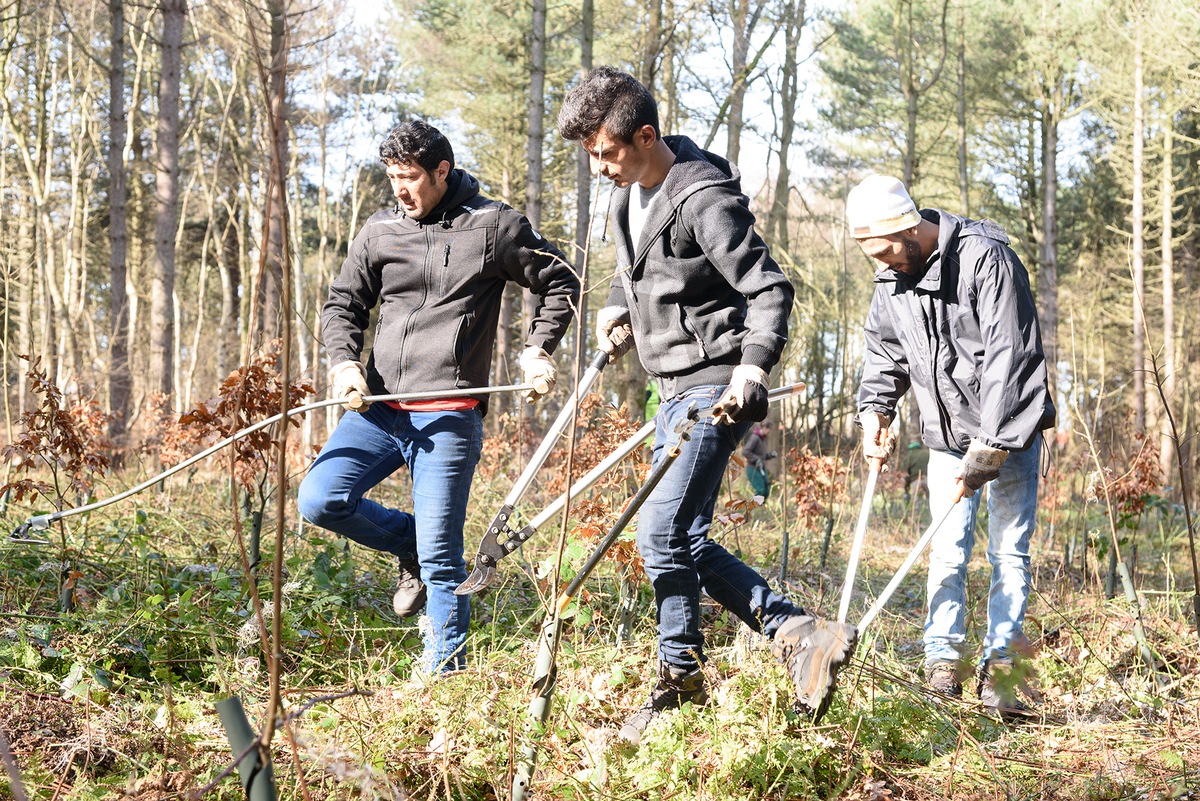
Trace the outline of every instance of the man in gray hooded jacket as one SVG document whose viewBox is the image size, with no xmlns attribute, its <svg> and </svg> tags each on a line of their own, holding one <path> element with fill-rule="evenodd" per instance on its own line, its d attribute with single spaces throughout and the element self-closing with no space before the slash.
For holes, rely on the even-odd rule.
<svg viewBox="0 0 1200 801">
<path fill-rule="evenodd" d="M 838 670 L 853 652 L 857 631 L 849 626 L 818 619 L 769 586 L 760 575 L 709 537 L 714 506 L 729 458 L 752 423 L 767 417 L 767 376 L 783 351 L 794 290 L 756 232 L 737 168 L 721 157 L 701 150 L 687 137 L 661 137 L 655 100 L 639 81 L 611 67 L 598 67 L 568 93 L 557 121 L 565 139 L 581 142 L 597 172 L 615 183 L 610 210 L 616 234 L 618 272 L 606 306 L 597 314 L 598 345 L 616 360 L 635 342 L 643 366 L 659 386 L 662 401 L 655 418 L 654 462 L 664 459 L 669 448 L 681 445 L 681 454 L 641 508 L 636 540 L 656 597 L 659 649 L 658 680 L 647 701 L 621 728 L 619 737 L 636 745 L 650 722 L 666 709 L 706 701 L 699 602 L 701 589 L 752 628 L 773 638 L 775 655 L 789 669 L 802 710 L 819 719 L 829 704 Z M 700 420 L 685 443 L 674 430 L 693 404 L 704 409 L 720 402 L 726 411 L 717 420 Z"/>
<path fill-rule="evenodd" d="M 956 697 L 961 695 L 965 649 L 966 571 L 972 552 L 980 489 L 988 483 L 988 558 L 993 570 L 977 692 L 984 703 L 1004 715 L 1025 711 L 1014 691 L 1013 649 L 1021 643 L 1029 589 L 1029 541 L 1036 522 L 1041 431 L 1055 423 L 1055 410 L 1048 390 L 1045 359 L 1028 275 L 1002 228 L 990 221 L 974 221 L 937 209 L 918 210 L 900 180 L 874 174 L 850 191 L 846 213 L 852 234 L 876 266 L 876 287 L 865 325 L 866 355 L 858 402 L 866 458 L 886 462 L 892 451 L 889 427 L 901 397 L 911 387 L 920 412 L 923 442 L 930 448 L 928 480 L 932 518 L 939 521 L 961 496 L 968 496 L 939 528 L 930 545 L 927 618 L 924 634 L 926 678 L 933 689 Z"/>
</svg>

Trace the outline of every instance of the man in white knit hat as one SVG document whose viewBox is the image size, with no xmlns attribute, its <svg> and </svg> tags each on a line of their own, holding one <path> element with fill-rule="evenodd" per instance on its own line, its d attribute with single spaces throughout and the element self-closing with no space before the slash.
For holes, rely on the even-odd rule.
<svg viewBox="0 0 1200 801">
<path fill-rule="evenodd" d="M 1054 424 L 1055 416 L 1029 277 L 1003 230 L 992 221 L 973 221 L 939 209 L 918 210 L 900 180 L 872 174 L 849 192 L 846 217 L 853 236 L 876 266 L 875 289 L 865 326 L 866 358 L 857 404 L 865 457 L 886 462 L 893 448 L 888 429 L 901 396 L 911 387 L 920 412 L 923 442 L 930 448 L 928 480 L 932 518 L 939 521 L 961 494 L 966 498 L 938 530 L 931 544 L 924 646 L 926 678 L 933 689 L 958 698 L 971 667 L 966 665 L 966 571 L 972 552 L 981 487 L 988 485 L 988 556 L 992 572 L 977 691 L 983 703 L 1006 717 L 1027 711 L 1015 692 L 1014 655 L 1024 638 L 1023 624 L 1029 592 L 1029 544 L 1036 520 L 1041 431 Z"/>
</svg>

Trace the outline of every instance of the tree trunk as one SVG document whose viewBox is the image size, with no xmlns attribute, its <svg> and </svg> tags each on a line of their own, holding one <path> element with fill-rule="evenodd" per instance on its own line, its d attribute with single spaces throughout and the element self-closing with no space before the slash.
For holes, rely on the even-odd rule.
<svg viewBox="0 0 1200 801">
<path fill-rule="evenodd" d="M 545 47 L 547 6 L 545 0 L 533 0 L 530 42 L 530 83 L 527 107 L 527 119 L 528 129 L 526 157 L 525 213 L 535 231 L 540 229 L 542 214 L 544 117 L 545 113 L 545 85 L 546 63 Z M 535 313 L 536 301 L 531 292 L 523 291 L 524 330 L 528 330 Z M 520 409 L 532 413 L 533 409 L 527 404 L 521 404 Z"/>
<path fill-rule="evenodd" d="M 582 347 L 578 348 L 579 358 L 578 371 L 581 375 L 587 363 L 588 312 L 590 288 L 588 277 L 589 235 L 592 210 L 590 204 L 591 179 L 589 155 L 581 147 L 576 149 L 576 198 L 575 251 L 571 260 L 579 267 L 583 291 L 580 296 L 578 322 L 574 335 L 582 339 Z M 580 72 L 582 76 L 592 69 L 595 28 L 594 0 L 583 0 L 581 14 L 580 51 Z"/>
<path fill-rule="evenodd" d="M 731 84 L 729 106 L 727 121 L 727 157 L 729 161 L 737 163 L 740 155 L 740 141 L 744 124 L 744 106 L 746 91 L 746 73 L 751 31 L 748 24 L 750 15 L 749 0 L 732 0 L 731 10 L 733 45 L 731 61 Z M 791 56 L 790 52 L 785 56 Z"/>
<path fill-rule="evenodd" d="M 259 281 L 261 303 L 258 318 L 260 332 L 266 342 L 280 336 L 281 315 L 290 314 L 290 310 L 281 308 L 282 290 L 289 271 L 284 263 L 284 219 L 286 215 L 286 180 L 271 180 L 271 187 L 266 272 Z M 272 159 L 276 153 L 282 165 L 287 165 L 289 148 L 288 129 L 288 108 L 286 92 L 286 73 L 289 55 L 289 45 L 283 0 L 272 0 L 267 4 L 271 26 L 269 86 L 270 95 L 268 102 L 270 107 Z"/>
<path fill-rule="evenodd" d="M 1037 305 L 1047 369 L 1047 382 L 1052 399 L 1057 395 L 1057 333 L 1058 311 L 1057 216 L 1056 208 L 1058 185 L 1057 174 L 1058 112 L 1059 93 L 1056 89 L 1043 99 L 1042 171 L 1043 175 L 1042 230 L 1037 287 Z"/>
<path fill-rule="evenodd" d="M 655 80 L 657 69 L 657 63 L 661 45 L 662 9 L 663 0 L 649 0 L 647 11 L 647 22 L 643 34 L 645 38 L 638 76 L 640 82 L 648 88 L 652 94 L 656 94 L 655 89 Z"/>
<path fill-rule="evenodd" d="M 1161 236 L 1163 317 L 1162 322 L 1163 350 L 1163 360 L 1160 377 L 1163 395 L 1168 403 L 1176 403 L 1176 349 L 1174 295 L 1173 218 L 1174 188 L 1173 157 L 1173 118 L 1169 113 L 1164 120 L 1164 146 L 1162 176 L 1162 229 Z M 1168 416 L 1164 412 L 1161 423 L 1160 448 L 1160 467 L 1165 485 L 1172 485 L 1172 477 L 1176 475 L 1176 444 Z"/>
<path fill-rule="evenodd" d="M 798 81 L 798 51 L 806 7 L 804 0 L 794 0 L 785 4 L 782 10 L 784 34 L 784 60 L 780 85 L 780 105 L 779 160 L 771 208 L 768 217 L 766 229 L 772 238 L 772 245 L 785 252 L 790 248 L 788 224 L 789 220 L 790 180 L 790 145 L 794 136 L 796 106 L 799 92 Z"/>
<path fill-rule="evenodd" d="M 968 164 L 967 155 L 966 82 L 965 6 L 960 6 L 959 35 L 957 54 L 957 139 L 958 173 L 960 201 L 960 211 L 963 216 L 970 217 Z"/>
<path fill-rule="evenodd" d="M 181 50 L 186 11 L 186 0 L 161 0 L 163 31 L 161 43 L 161 71 L 158 94 L 159 104 L 155 154 L 156 170 L 155 248 L 151 300 L 151 360 L 149 390 L 167 395 L 172 394 L 174 370 L 174 315 L 173 300 L 175 276 L 175 237 L 178 211 L 179 145 L 178 137 L 181 57 Z"/>
<path fill-rule="evenodd" d="M 109 119 L 110 129 L 108 163 L 110 177 L 109 198 L 109 241 L 110 245 L 109 282 L 110 294 L 108 402 L 110 413 L 108 435 L 119 459 L 126 443 L 132 388 L 132 378 L 128 355 L 128 308 L 126 290 L 127 223 L 126 218 L 126 172 L 123 153 L 126 137 L 126 120 L 124 90 L 124 59 L 125 29 L 123 0 L 110 0 L 112 39 L 110 52 L 109 87 L 110 104 Z"/>
<path fill-rule="evenodd" d="M 1135 431 L 1145 434 L 1146 428 L 1145 379 L 1145 314 L 1144 235 L 1143 228 L 1144 206 L 1144 186 L 1143 153 L 1144 149 L 1143 48 L 1142 30 L 1144 22 L 1139 5 L 1135 22 L 1133 122 L 1132 161 L 1131 265 L 1133 280 L 1133 298 L 1132 365 L 1134 396 L 1133 401 Z"/>
</svg>

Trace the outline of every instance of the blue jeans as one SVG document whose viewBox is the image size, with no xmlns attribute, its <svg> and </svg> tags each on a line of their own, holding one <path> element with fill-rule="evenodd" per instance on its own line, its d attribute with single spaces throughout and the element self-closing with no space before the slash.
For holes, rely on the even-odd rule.
<svg viewBox="0 0 1200 801">
<path fill-rule="evenodd" d="M 470 614 L 469 598 L 454 595 L 453 590 L 466 579 L 463 543 L 463 529 L 473 476 L 482 445 L 482 416 L 478 410 L 426 412 L 401 411 L 376 402 L 363 413 L 347 412 L 343 417 L 299 487 L 297 508 L 306 520 L 367 547 L 407 559 L 418 558 L 428 594 L 425 614 L 428 618 L 422 666 L 430 672 L 449 671 L 463 667 Z M 362 496 L 406 464 L 412 479 L 412 513 L 401 512 Z"/>
<path fill-rule="evenodd" d="M 1011 452 L 1002 466 L 998 478 L 986 485 L 988 504 L 988 560 L 992 567 L 987 612 L 987 632 L 983 642 L 981 664 L 992 658 L 1009 657 L 1011 645 L 1021 643 L 1030 585 L 1029 545 L 1036 521 L 1041 435 L 1028 450 Z M 931 540 L 927 592 L 929 608 L 924 631 L 924 648 L 927 663 L 959 660 L 965 656 L 966 575 L 975 540 L 976 517 L 982 493 L 977 491 L 971 498 L 964 498 Z M 928 482 L 932 520 L 940 521 L 950 504 L 962 458 L 961 453 L 932 450 L 929 461 Z"/>
<path fill-rule="evenodd" d="M 752 628 L 769 636 L 788 618 L 805 612 L 771 588 L 761 576 L 709 537 L 713 511 L 731 454 L 750 428 L 749 422 L 730 426 L 712 423 L 707 417 L 694 427 L 675 464 L 671 466 L 639 512 L 637 544 L 655 593 L 660 660 L 673 666 L 689 670 L 704 661 L 703 636 L 700 630 L 700 589 Z M 680 440 L 674 430 L 694 401 L 701 409 L 713 405 L 726 387 L 703 385 L 662 403 L 657 412 L 653 457 L 654 465 L 666 457 L 666 450 Z"/>
</svg>

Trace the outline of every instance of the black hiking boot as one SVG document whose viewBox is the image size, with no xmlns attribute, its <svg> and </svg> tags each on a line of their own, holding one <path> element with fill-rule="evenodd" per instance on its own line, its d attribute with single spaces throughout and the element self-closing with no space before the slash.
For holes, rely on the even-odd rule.
<svg viewBox="0 0 1200 801">
<path fill-rule="evenodd" d="M 410 617 L 420 612 L 426 604 L 427 593 L 426 588 L 420 577 L 420 565 L 416 559 L 406 559 L 400 558 L 398 565 L 398 575 L 397 588 L 393 597 L 393 608 L 396 615 L 400 617 Z"/>
<path fill-rule="evenodd" d="M 772 648 L 773 656 L 784 664 L 793 680 L 797 697 L 797 712 L 810 716 L 814 723 L 818 722 L 827 710 L 836 686 L 836 676 L 842 665 L 853 655 L 858 634 L 854 626 L 798 614 L 786 620 L 775 633 Z"/>
<path fill-rule="evenodd" d="M 665 710 L 679 708 L 685 703 L 704 705 L 708 699 L 702 666 L 689 671 L 660 662 L 657 682 L 646 702 L 627 720 L 618 732 L 619 741 L 628 746 L 637 746 L 649 724 Z"/>
</svg>

